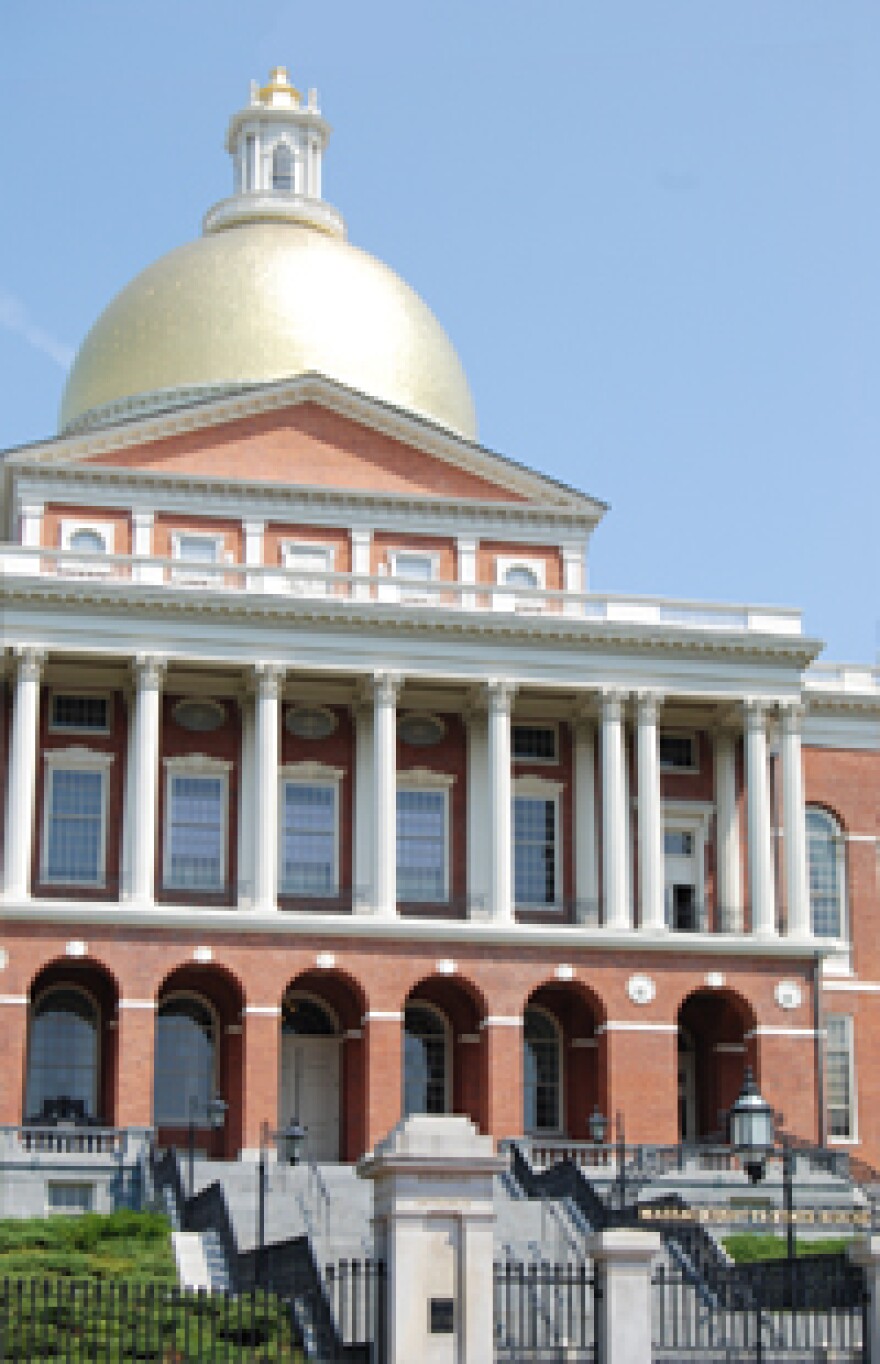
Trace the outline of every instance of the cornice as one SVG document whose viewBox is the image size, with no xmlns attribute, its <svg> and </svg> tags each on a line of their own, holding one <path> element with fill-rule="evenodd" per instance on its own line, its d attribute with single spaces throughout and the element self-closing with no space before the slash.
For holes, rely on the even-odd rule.
<svg viewBox="0 0 880 1364">
<path fill-rule="evenodd" d="M 398 604 L 340 602 L 329 598 L 292 598 L 244 593 L 235 595 L 168 586 L 156 587 L 97 579 L 59 579 L 15 577 L 0 581 L 0 600 L 25 603 L 72 602 L 81 611 L 82 606 L 125 608 L 127 615 L 135 612 L 191 618 L 201 616 L 252 622 L 256 619 L 337 626 L 355 626 L 370 632 L 385 628 L 401 636 L 434 636 L 503 639 L 527 642 L 537 647 L 549 641 L 580 647 L 617 645 L 632 652 L 669 652 L 782 661 L 802 670 L 816 657 L 822 643 L 803 637 L 731 633 L 682 628 L 668 629 L 628 622 L 585 620 L 560 615 L 545 617 L 512 613 L 424 610 Z"/>
<path fill-rule="evenodd" d="M 113 426 L 67 435 L 27 447 L 27 454 L 8 461 L 42 463 L 51 460 L 81 460 L 223 425 L 238 420 L 310 402 L 479 477 L 490 478 L 522 496 L 560 508 L 578 512 L 596 524 L 607 509 L 607 505 L 520 463 L 452 433 L 426 419 L 367 396 L 318 374 L 307 374 L 288 380 L 254 387 L 229 395 L 207 397 L 154 415 L 137 416 Z"/>
</svg>

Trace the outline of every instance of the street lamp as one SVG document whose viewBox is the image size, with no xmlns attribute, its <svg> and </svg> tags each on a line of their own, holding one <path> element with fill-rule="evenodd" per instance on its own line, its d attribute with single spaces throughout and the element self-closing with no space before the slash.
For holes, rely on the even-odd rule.
<svg viewBox="0 0 880 1364">
<path fill-rule="evenodd" d="M 626 1153 L 624 1120 L 622 1112 L 618 1110 L 616 1118 L 617 1159 L 619 1192 L 619 1205 L 622 1211 L 626 1204 Z"/>
<path fill-rule="evenodd" d="M 194 1192 L 195 1137 L 199 1104 L 199 1097 L 193 1093 L 189 1098 L 188 1111 L 188 1179 L 189 1197 L 193 1198 Z M 218 1096 L 213 1096 L 207 1100 L 205 1108 L 206 1123 L 209 1128 L 216 1131 L 224 1126 L 228 1104 Z"/>
<path fill-rule="evenodd" d="M 307 1136 L 307 1130 L 294 1118 L 287 1126 L 281 1129 L 275 1134 L 277 1142 L 279 1158 L 285 1163 L 295 1167 L 300 1161 Z"/>
<path fill-rule="evenodd" d="M 591 1140 L 598 1146 L 604 1143 L 608 1125 L 608 1121 L 596 1103 L 588 1120 L 588 1129 Z"/>
<path fill-rule="evenodd" d="M 764 1176 L 766 1159 L 773 1151 L 775 1142 L 774 1115 L 770 1106 L 759 1093 L 751 1068 L 747 1066 L 741 1092 L 730 1112 L 730 1134 L 731 1146 L 740 1157 L 752 1183 L 759 1183 Z M 782 1136 L 783 1211 L 786 1224 L 787 1257 L 790 1262 L 794 1259 L 796 1246 L 795 1228 L 793 1210 L 793 1155 L 788 1138 Z"/>
</svg>

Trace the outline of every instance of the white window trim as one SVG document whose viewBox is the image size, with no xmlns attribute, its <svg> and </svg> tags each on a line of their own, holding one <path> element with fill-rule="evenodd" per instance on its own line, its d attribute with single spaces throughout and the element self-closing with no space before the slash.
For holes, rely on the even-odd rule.
<svg viewBox="0 0 880 1364">
<path fill-rule="evenodd" d="M 695 896 L 697 912 L 706 908 L 705 866 L 706 862 L 705 853 L 714 806 L 710 803 L 662 800 L 661 807 L 662 833 L 664 837 L 662 849 L 664 876 L 664 908 L 668 911 L 666 875 L 665 835 L 667 831 L 690 833 L 694 841 L 694 851 L 692 855 L 696 870 Z M 634 808 L 638 810 L 638 799 L 633 801 Z"/>
<path fill-rule="evenodd" d="M 316 570 L 302 570 L 289 562 L 291 555 L 300 552 L 324 556 L 324 566 L 320 573 L 330 574 L 335 572 L 336 547 L 329 543 L 294 540 L 283 540 L 280 547 L 281 563 L 287 577 L 285 584 L 293 595 L 303 596 L 322 597 L 330 595 L 330 584 L 325 578 L 311 576 Z"/>
<path fill-rule="evenodd" d="M 444 792 L 444 845 L 442 893 L 439 897 L 411 902 L 426 905 L 448 903 L 451 891 L 451 874 L 452 839 L 450 811 L 450 792 L 455 780 L 454 775 L 423 768 L 407 768 L 397 772 L 397 791 L 439 790 Z"/>
<path fill-rule="evenodd" d="M 525 716 L 516 716 L 511 723 L 511 754 L 512 762 L 517 765 L 538 765 L 544 767 L 558 767 L 560 760 L 560 734 L 558 721 L 549 721 L 539 718 L 529 718 Z M 516 756 L 514 752 L 514 731 L 519 728 L 548 729 L 554 731 L 554 756 L 550 758 Z"/>
<path fill-rule="evenodd" d="M 680 727 L 668 726 L 663 725 L 659 728 L 657 741 L 658 747 L 658 763 L 662 774 L 688 775 L 700 773 L 700 748 L 698 731 Z M 677 738 L 686 738 L 690 741 L 692 754 L 695 760 L 693 764 L 685 766 L 680 766 L 664 763 L 660 757 L 660 738 L 664 735 Z"/>
<path fill-rule="evenodd" d="M 45 767 L 44 775 L 42 831 L 40 864 L 41 882 L 46 885 L 93 889 L 102 889 L 106 887 L 106 865 L 108 810 L 108 794 L 109 772 L 114 760 L 114 755 L 79 747 L 47 750 L 43 755 Z M 57 770 L 98 772 L 102 774 L 101 791 L 101 821 L 99 855 L 99 876 L 93 881 L 78 880 L 72 881 L 64 877 L 52 877 L 49 873 L 49 834 L 51 818 L 51 798 L 54 775 Z"/>
<path fill-rule="evenodd" d="M 442 1009 L 430 1002 L 419 998 L 405 1000 L 402 1021 L 403 1029 L 405 1034 L 405 1007 L 420 1008 L 434 1015 L 442 1024 L 444 1036 L 444 1115 L 450 1114 L 452 1109 L 454 1052 L 453 1041 L 453 1032 L 451 1022 Z M 405 1039 L 403 1063 L 405 1069 Z M 405 1085 L 405 1072 L 403 1078 Z"/>
<path fill-rule="evenodd" d="M 543 559 L 520 556 L 497 555 L 496 560 L 496 590 L 493 595 L 493 606 L 495 610 L 525 613 L 542 613 L 545 606 L 544 600 L 538 597 L 526 596 L 521 598 L 517 593 L 524 590 L 506 585 L 506 576 L 511 569 L 522 568 L 534 574 L 536 578 L 535 592 L 546 592 L 546 563 Z"/>
<path fill-rule="evenodd" d="M 545 1128 L 527 1134 L 538 1140 L 543 1137 L 563 1136 L 566 1130 L 565 1095 L 565 1055 L 564 1034 L 561 1024 L 554 1014 L 541 1005 L 527 1002 L 523 1014 L 523 1056 L 525 1057 L 526 1042 L 525 1037 L 525 1011 L 532 1011 L 542 1014 L 553 1026 L 557 1038 L 559 1073 L 557 1100 L 557 1111 L 558 1125 L 555 1129 Z M 523 1073 L 523 1091 L 525 1094 L 525 1077 Z"/>
<path fill-rule="evenodd" d="M 841 951 L 848 951 L 851 943 L 848 898 L 846 843 L 848 838 L 839 819 L 827 806 L 808 801 L 805 807 L 805 814 L 814 811 L 825 815 L 835 828 L 836 867 L 839 887 L 839 906 L 840 932 L 837 937 L 825 936 L 817 937 L 818 941 L 831 946 L 837 945 Z M 810 927 L 811 933 L 813 923 L 812 894 L 809 898 Z M 807 874 L 809 883 L 809 830 L 807 830 Z"/>
<path fill-rule="evenodd" d="M 279 792 L 278 866 L 277 875 L 279 896 L 291 895 L 295 896 L 306 895 L 310 898 L 332 898 L 339 895 L 340 865 L 340 786 L 344 773 L 343 769 L 312 761 L 303 761 L 284 765 L 279 768 Z M 286 889 L 283 879 L 283 827 L 281 815 L 283 808 L 283 791 L 286 783 L 327 787 L 334 790 L 334 820 L 333 843 L 334 856 L 333 873 L 333 887 L 326 897 L 312 892 L 299 892 Z"/>
<path fill-rule="evenodd" d="M 84 520 L 63 518 L 60 523 L 60 545 L 62 550 L 68 553 L 79 553 L 85 557 L 65 562 L 63 569 L 64 573 L 86 577 L 111 575 L 113 571 L 113 565 L 105 559 L 114 554 L 115 526 L 112 521 L 98 520 Z M 71 544 L 71 540 L 79 532 L 93 532 L 104 540 L 104 550 L 100 552 L 77 551 Z"/>
<path fill-rule="evenodd" d="M 848 1036 L 849 1084 L 851 1128 L 850 1135 L 846 1137 L 827 1135 L 828 1146 L 854 1146 L 860 1143 L 858 1116 L 858 1095 L 856 1086 L 855 1037 L 854 1020 L 851 1014 L 826 1014 L 826 1027 L 825 1036 L 826 1054 L 823 1059 L 827 1069 L 827 1018 L 843 1019 L 846 1023 Z M 828 1096 L 826 1091 L 825 1101 L 826 1107 L 825 1122 L 827 1127 Z"/>
<path fill-rule="evenodd" d="M 172 574 L 172 580 L 176 585 L 208 587 L 217 581 L 217 569 L 230 562 L 232 556 L 225 551 L 225 536 L 219 532 L 180 529 L 171 531 L 171 541 L 172 559 L 176 562 Z M 188 540 L 199 540 L 212 542 L 216 548 L 215 558 L 212 565 L 186 561 L 181 554 L 182 543 Z"/>
<path fill-rule="evenodd" d="M 50 689 L 48 715 L 48 733 L 72 736 L 107 736 L 112 732 L 113 716 L 113 693 L 105 691 L 75 688 L 60 687 Z M 77 698 L 102 699 L 106 701 L 107 723 L 105 727 L 71 727 L 54 723 L 54 703 L 56 696 L 68 696 Z"/>
<path fill-rule="evenodd" d="M 96 1211 L 97 1184 L 89 1179 L 54 1179 L 50 1177 L 46 1180 L 45 1191 L 45 1216 L 82 1216 Z M 65 1188 L 87 1189 L 90 1195 L 88 1207 L 84 1208 L 74 1207 L 60 1207 L 53 1204 L 50 1194 L 52 1189 Z"/>
<path fill-rule="evenodd" d="M 220 1054 L 223 1032 L 220 1015 L 216 1006 L 209 998 L 197 990 L 174 990 L 161 996 L 156 1003 L 155 1010 L 154 1033 L 158 1033 L 160 1011 L 163 1006 L 178 1000 L 195 1000 L 202 1005 L 211 1016 L 214 1032 L 213 1042 L 212 1097 L 219 1095 L 220 1064 Z M 158 1127 L 155 1117 L 155 1075 L 150 1106 L 154 1124 Z M 174 1128 L 177 1124 L 162 1121 L 162 1126 Z M 208 1130 L 206 1126 L 196 1123 L 196 1130 Z"/>
<path fill-rule="evenodd" d="M 418 558 L 430 563 L 431 570 L 429 579 L 424 579 L 425 583 L 436 583 L 439 579 L 440 555 L 437 551 L 412 547 L 401 547 L 388 550 L 387 561 L 390 581 L 382 585 L 383 593 L 383 600 L 394 601 L 406 604 L 439 604 L 439 596 L 428 588 L 423 587 L 421 579 L 409 579 L 400 577 L 399 563 L 401 559 Z"/>
<path fill-rule="evenodd" d="M 166 770 L 163 833 L 162 889 L 195 895 L 224 893 L 228 890 L 229 870 L 228 865 L 229 847 L 229 772 L 232 765 L 229 761 L 213 758 L 202 753 L 163 758 L 163 764 Z M 170 878 L 171 857 L 172 803 L 172 790 L 173 778 L 182 775 L 221 777 L 221 878 L 218 886 L 207 889 L 177 885 Z"/>
<path fill-rule="evenodd" d="M 554 900 L 552 906 L 544 903 L 516 902 L 516 908 L 532 912 L 543 912 L 552 914 L 557 911 L 562 899 L 563 850 L 562 841 L 561 797 L 564 790 L 564 783 L 529 774 L 513 777 L 511 784 L 511 801 L 520 796 L 552 800 L 554 804 L 554 843 L 555 861 Z M 511 811 L 511 884 L 515 893 L 515 841 L 513 835 L 513 820 Z"/>
</svg>

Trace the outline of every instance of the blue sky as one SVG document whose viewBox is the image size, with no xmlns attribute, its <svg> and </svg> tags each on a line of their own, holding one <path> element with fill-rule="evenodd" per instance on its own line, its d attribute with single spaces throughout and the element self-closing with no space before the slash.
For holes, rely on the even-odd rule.
<svg viewBox="0 0 880 1364">
<path fill-rule="evenodd" d="M 346 214 L 351 239 L 390 263 L 426 298 L 451 335 L 470 374 L 484 443 L 582 488 L 612 505 L 593 543 L 592 586 L 604 590 L 802 606 L 808 632 L 828 642 L 828 658 L 876 662 L 879 644 L 880 393 L 880 6 L 873 0 L 577 0 L 325 0 L 314 6 L 283 0 L 0 0 L 0 447 L 37 439 L 54 430 L 65 365 L 102 307 L 142 266 L 198 232 L 201 215 L 231 184 L 223 138 L 228 117 L 273 63 L 286 62 L 300 88 L 316 84 L 334 133 L 325 164 L 325 195 Z"/>
</svg>

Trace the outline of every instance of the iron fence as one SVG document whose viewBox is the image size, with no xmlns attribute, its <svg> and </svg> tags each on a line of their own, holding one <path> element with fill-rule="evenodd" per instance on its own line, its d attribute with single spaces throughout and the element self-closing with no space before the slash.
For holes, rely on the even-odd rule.
<svg viewBox="0 0 880 1364">
<path fill-rule="evenodd" d="M 789 1262 L 781 1285 L 767 1283 L 761 1274 L 739 1281 L 738 1291 L 722 1298 L 708 1291 L 702 1282 L 660 1266 L 652 1279 L 652 1358 L 655 1364 L 684 1364 L 688 1359 L 704 1364 L 805 1364 L 824 1364 L 832 1358 L 836 1364 L 868 1364 L 868 1299 L 864 1281 L 847 1274 L 826 1276 L 821 1295 L 815 1293 L 815 1281 L 806 1260 Z"/>
<path fill-rule="evenodd" d="M 494 1265 L 494 1357 L 497 1364 L 551 1364 L 563 1360 L 578 1364 L 599 1364 L 598 1323 L 599 1286 L 594 1267 L 586 1262 L 562 1264 L 505 1262 Z"/>
</svg>

